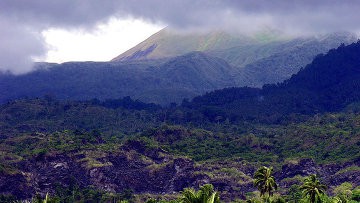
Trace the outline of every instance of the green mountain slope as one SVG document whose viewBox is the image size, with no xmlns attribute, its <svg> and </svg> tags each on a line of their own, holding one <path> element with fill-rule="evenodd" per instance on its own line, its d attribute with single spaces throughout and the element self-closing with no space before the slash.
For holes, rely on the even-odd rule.
<svg viewBox="0 0 360 203">
<path fill-rule="evenodd" d="M 200 51 L 204 52 L 206 51 L 230 48 L 235 46 L 244 45 L 256 44 L 261 43 L 261 41 L 245 36 L 241 36 L 220 31 L 215 31 L 207 33 L 200 33 L 186 32 L 182 33 L 168 28 L 164 28 L 164 29 L 156 33 L 141 43 L 131 49 L 120 55 L 114 58 L 112 61 L 123 61 L 136 60 L 153 59 L 166 58 L 178 56 L 186 54 L 190 52 L 196 51 Z"/>
<path fill-rule="evenodd" d="M 285 37 L 274 31 L 265 31 L 249 36 L 221 31 L 217 31 L 205 33 L 198 33 L 190 32 L 180 33 L 168 28 L 165 28 L 126 52 L 114 58 L 112 61 L 134 61 L 152 59 L 170 58 L 186 54 L 195 51 L 200 51 L 212 56 L 222 59 L 234 67 L 234 71 L 230 73 L 234 78 L 236 86 L 243 86 L 260 87 L 265 84 L 276 83 L 281 82 L 289 78 L 303 67 L 311 62 L 317 54 L 325 53 L 332 48 L 336 48 L 342 44 L 349 44 L 357 40 L 357 36 L 351 33 L 342 32 L 317 36 L 301 37 Z"/>
<path fill-rule="evenodd" d="M 286 65 L 290 69 L 285 77 L 289 77 L 302 67 L 310 63 L 317 54 L 324 53 L 331 49 L 340 46 L 342 43 L 347 44 L 357 41 L 357 36 L 351 33 L 342 32 L 317 36 L 297 37 L 283 36 L 275 31 L 265 31 L 249 35 L 239 34 L 222 31 L 216 31 L 199 33 L 195 32 L 186 32 L 182 33 L 168 28 L 164 28 L 136 46 L 114 58 L 112 61 L 128 61 L 154 59 L 170 58 L 186 54 L 190 52 L 200 51 L 225 60 L 232 66 L 239 68 L 247 67 L 248 70 L 253 67 L 266 69 L 261 65 L 266 65 L 269 69 L 276 68 L 279 64 L 286 72 Z M 262 61 L 272 59 L 272 63 Z M 254 72 L 259 72 L 259 70 L 254 70 Z M 291 60 L 295 57 L 296 61 Z"/>
</svg>

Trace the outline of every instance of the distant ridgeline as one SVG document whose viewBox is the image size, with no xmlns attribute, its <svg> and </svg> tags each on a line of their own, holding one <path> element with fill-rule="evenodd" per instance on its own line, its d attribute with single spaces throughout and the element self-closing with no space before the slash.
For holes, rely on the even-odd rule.
<svg viewBox="0 0 360 203">
<path fill-rule="evenodd" d="M 128 96 L 134 99 L 164 105 L 168 105 L 173 102 L 179 103 L 185 98 L 190 99 L 214 90 L 232 87 L 260 87 L 265 84 L 274 84 L 288 79 L 303 67 L 311 62 L 315 56 L 321 53 L 326 53 L 329 49 L 338 47 L 341 43 L 348 44 L 355 41 L 356 37 L 350 33 L 342 33 L 330 34 L 318 37 L 296 38 L 284 38 L 273 32 L 259 33 L 253 36 L 232 35 L 224 32 L 216 32 L 205 34 L 176 34 L 165 29 L 155 34 L 148 39 L 116 58 L 110 62 L 69 62 L 61 64 L 38 63 L 35 71 L 25 74 L 16 76 L 4 73 L 0 75 L 0 104 L 13 99 L 41 97 L 45 95 L 54 95 L 57 99 L 70 100 L 87 100 L 95 98 L 101 100 L 122 98 Z"/>
<path fill-rule="evenodd" d="M 266 85 L 261 89 L 251 88 L 247 87 L 241 88 L 229 88 L 208 93 L 202 96 L 195 97 L 191 102 L 185 100 L 182 104 L 182 106 L 202 112 L 210 117 L 220 116 L 223 118 L 230 118 L 234 120 L 241 118 L 276 117 L 276 115 L 284 115 L 293 113 L 306 114 L 312 114 L 329 111 L 335 111 L 340 110 L 349 105 L 360 100 L 360 41 L 347 46 L 343 45 L 336 49 L 330 50 L 328 54 L 317 56 L 312 63 L 308 65 L 298 73 L 282 83 L 271 85 Z"/>
</svg>

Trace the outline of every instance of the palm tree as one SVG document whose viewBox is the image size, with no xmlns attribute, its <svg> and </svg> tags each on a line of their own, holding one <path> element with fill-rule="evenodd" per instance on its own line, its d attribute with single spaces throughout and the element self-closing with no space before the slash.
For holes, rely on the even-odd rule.
<svg viewBox="0 0 360 203">
<path fill-rule="evenodd" d="M 202 186 L 199 191 L 196 191 L 192 188 L 185 188 L 183 192 L 182 193 L 182 201 L 185 203 L 219 203 L 220 201 L 218 192 L 216 192 L 211 184 L 206 184 Z"/>
<path fill-rule="evenodd" d="M 321 198 L 321 194 L 323 194 L 327 187 L 324 185 L 320 183 L 315 174 L 313 174 L 311 175 L 305 179 L 303 185 L 299 188 L 302 190 L 303 194 L 304 197 L 308 197 L 310 202 L 311 203 L 320 203 L 322 202 L 320 196 Z"/>
<path fill-rule="evenodd" d="M 254 186 L 257 187 L 260 192 L 260 196 L 262 196 L 268 193 L 269 197 L 273 195 L 273 191 L 276 190 L 277 190 L 278 187 L 274 177 L 272 175 L 273 168 L 271 167 L 267 168 L 269 167 L 262 166 L 255 172 L 254 179 Z"/>
<path fill-rule="evenodd" d="M 182 193 L 182 201 L 185 203 L 196 203 L 200 202 L 199 199 L 199 192 L 197 192 L 192 188 L 185 188 Z"/>
<path fill-rule="evenodd" d="M 219 197 L 219 193 L 215 191 L 213 185 L 209 184 L 206 184 L 201 187 L 200 188 L 201 198 L 203 203 L 219 203 L 220 201 Z"/>
</svg>

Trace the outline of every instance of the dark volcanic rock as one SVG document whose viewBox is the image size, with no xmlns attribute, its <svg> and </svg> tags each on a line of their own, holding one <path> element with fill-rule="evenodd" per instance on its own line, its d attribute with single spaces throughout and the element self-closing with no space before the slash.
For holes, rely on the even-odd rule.
<svg viewBox="0 0 360 203">
<path fill-rule="evenodd" d="M 289 163 L 282 166 L 282 168 L 281 172 L 279 176 L 280 179 L 288 178 L 289 177 L 293 177 L 297 175 L 303 176 L 307 176 L 311 174 L 316 174 L 317 170 L 315 162 L 311 159 L 302 159 L 298 162 L 300 163 L 293 164 L 295 163 Z"/>
<path fill-rule="evenodd" d="M 95 185 L 105 189 L 110 189 L 117 192 L 127 189 L 131 189 L 138 193 L 150 192 L 151 193 L 160 193 L 178 191 L 192 183 L 193 162 L 189 160 L 181 158 L 159 164 L 148 164 L 138 160 L 132 160 L 123 155 L 123 156 L 110 157 L 110 162 L 114 165 L 109 167 L 95 168 L 90 170 L 90 175 Z"/>
<path fill-rule="evenodd" d="M 186 158 L 174 158 L 168 155 L 161 155 L 162 149 L 147 149 L 138 142 L 129 142 L 119 153 L 113 154 L 109 154 L 102 158 L 96 160 L 103 164 L 95 165 L 82 160 L 88 160 L 82 156 L 70 153 L 67 155 L 61 154 L 46 156 L 41 159 L 35 158 L 32 160 L 23 161 L 17 166 L 23 170 L 15 175 L 0 174 L 0 188 L 1 194 L 11 194 L 19 198 L 24 199 L 29 198 L 37 193 L 44 195 L 47 193 L 54 194 L 57 187 L 70 188 L 76 186 L 82 188 L 91 186 L 106 191 L 119 193 L 125 190 L 130 189 L 136 193 L 153 193 L 158 194 L 179 191 L 186 187 L 197 186 L 197 181 L 204 176 L 194 175 L 194 162 Z"/>
<path fill-rule="evenodd" d="M 327 177 L 327 183 L 328 181 L 330 185 L 339 185 L 345 182 L 351 182 L 353 185 L 358 186 L 359 186 L 360 182 L 360 171 L 348 171 L 350 172 L 346 172 L 338 174 L 331 175 L 328 179 Z"/>
<path fill-rule="evenodd" d="M 81 165 L 70 157 L 65 155 L 55 155 L 53 156 L 49 156 L 42 160 L 32 160 L 22 163 L 24 170 L 28 174 L 30 174 L 30 183 L 37 193 L 43 194 L 50 193 L 54 193 L 55 186 L 68 187 L 75 185 L 82 187 L 88 186 L 90 182 L 84 170 Z"/>
<path fill-rule="evenodd" d="M 11 195 L 21 199 L 24 199 L 34 194 L 34 188 L 28 185 L 28 181 L 26 180 L 26 176 L 30 174 L 21 173 L 11 174 L 6 174 L 2 172 L 0 172 L 0 189 L 1 193 L 0 194 L 7 195 Z"/>
<path fill-rule="evenodd" d="M 82 161 L 87 157 L 71 153 L 67 154 L 47 155 L 41 159 L 37 158 L 21 162 L 18 168 L 23 170 L 12 175 L 0 173 L 0 188 L 1 194 L 10 194 L 22 199 L 31 198 L 36 192 L 44 195 L 48 193 L 53 194 L 58 186 L 70 188 L 76 186 L 81 188 L 92 187 L 106 191 L 120 193 L 128 189 L 138 193 L 144 193 L 161 194 L 177 192 L 186 187 L 197 187 L 206 183 L 212 183 L 216 190 L 220 191 L 223 200 L 232 200 L 245 197 L 245 193 L 255 190 L 251 178 L 256 166 L 239 162 L 229 162 L 223 161 L 195 166 L 193 161 L 187 158 L 174 158 L 158 148 L 149 149 L 140 142 L 132 141 L 125 144 L 119 152 L 110 154 L 96 160 L 101 164 L 96 165 Z M 297 177 L 303 177 L 312 174 L 318 174 L 323 182 L 329 186 L 335 186 L 345 182 L 350 182 L 358 186 L 360 182 L 360 171 L 343 169 L 355 164 L 353 163 L 318 165 L 311 159 L 302 159 L 295 163 L 288 163 L 282 166 L 282 170 L 274 174 L 281 188 L 286 188 L 294 184 L 301 184 L 301 180 Z M 233 176 L 221 168 L 231 168 L 236 176 Z M 215 175 L 208 176 L 204 171 L 211 172 Z"/>
<path fill-rule="evenodd" d="M 313 174 L 317 174 L 324 183 L 325 185 L 330 186 L 337 186 L 345 182 L 349 182 L 356 186 L 360 185 L 360 171 L 355 170 L 354 172 L 352 170 L 340 172 L 350 166 L 358 166 L 360 165 L 359 161 L 348 163 L 344 163 L 320 165 L 315 163 L 313 159 L 301 159 L 296 163 L 289 163 L 282 166 L 282 171 L 275 174 L 275 175 L 279 180 L 288 179 L 287 181 L 281 181 L 280 186 L 285 188 L 290 186 L 294 184 L 303 184 L 297 179 L 289 179 L 287 178 L 292 178 L 296 176 L 304 177 Z"/>
</svg>

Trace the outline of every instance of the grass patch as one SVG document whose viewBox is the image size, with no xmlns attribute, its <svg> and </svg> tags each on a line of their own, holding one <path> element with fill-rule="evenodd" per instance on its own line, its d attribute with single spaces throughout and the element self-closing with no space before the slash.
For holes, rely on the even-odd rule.
<svg viewBox="0 0 360 203">
<path fill-rule="evenodd" d="M 355 165 L 351 166 L 350 166 L 341 170 L 340 169 L 337 173 L 336 171 L 336 175 L 342 174 L 347 172 L 354 171 L 360 171 L 360 167 Z"/>
</svg>

